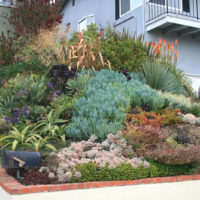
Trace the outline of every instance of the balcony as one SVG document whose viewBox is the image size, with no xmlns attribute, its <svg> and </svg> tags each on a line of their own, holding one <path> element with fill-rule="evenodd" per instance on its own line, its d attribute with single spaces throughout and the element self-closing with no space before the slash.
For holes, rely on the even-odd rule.
<svg viewBox="0 0 200 200">
<path fill-rule="evenodd" d="M 193 38 L 194 39 L 200 39 L 200 0 L 147 0 L 145 7 L 146 23 L 146 27 L 148 32 L 151 31 L 158 29 L 162 31 L 163 34 L 168 34 L 174 32 L 180 37 L 184 37 L 188 36 Z"/>
</svg>

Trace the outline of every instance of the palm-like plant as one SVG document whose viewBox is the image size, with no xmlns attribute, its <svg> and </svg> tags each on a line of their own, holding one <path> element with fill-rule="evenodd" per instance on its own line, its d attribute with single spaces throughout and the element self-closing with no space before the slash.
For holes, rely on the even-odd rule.
<svg viewBox="0 0 200 200">
<path fill-rule="evenodd" d="M 56 149 L 52 144 L 48 143 L 49 140 L 54 139 L 56 138 L 48 137 L 43 138 L 39 135 L 35 136 L 37 137 L 31 137 L 29 141 L 28 142 L 27 146 L 28 146 L 32 149 L 34 149 L 37 153 L 40 150 L 45 149 L 47 148 L 51 150 L 56 151 Z"/>
<path fill-rule="evenodd" d="M 10 135 L 4 137 L 0 139 L 0 142 L 5 142 L 5 145 L 1 148 L 7 148 L 5 147 L 11 146 L 13 151 L 14 151 L 19 148 L 23 146 L 27 146 L 27 144 L 32 137 L 36 137 L 36 134 L 33 134 L 30 130 L 30 126 L 27 126 L 21 131 L 15 127 L 14 126 L 12 131 L 10 131 Z"/>
<path fill-rule="evenodd" d="M 10 131 L 10 135 L 4 137 L 0 139 L 0 144 L 2 141 L 4 145 L 5 144 L 2 148 L 3 149 L 9 146 L 11 146 L 12 151 L 14 151 L 22 147 L 27 147 L 33 149 L 38 152 L 39 150 L 43 149 L 48 148 L 54 151 L 56 151 L 56 148 L 47 141 L 54 139 L 56 139 L 57 138 L 50 137 L 46 137 L 44 138 L 38 134 L 33 133 L 31 129 L 30 131 L 31 126 L 27 126 L 21 131 L 15 127 L 14 126 L 12 131 Z"/>
<path fill-rule="evenodd" d="M 49 114 L 37 123 L 34 130 L 41 133 L 43 135 L 51 135 L 53 137 L 61 137 L 61 138 L 64 142 L 65 140 L 63 139 L 65 134 L 63 130 L 65 130 L 67 126 L 65 123 L 67 122 L 67 120 L 59 119 L 59 113 L 54 113 L 52 110 Z M 57 126 L 59 125 L 63 125 L 61 127 Z"/>
</svg>

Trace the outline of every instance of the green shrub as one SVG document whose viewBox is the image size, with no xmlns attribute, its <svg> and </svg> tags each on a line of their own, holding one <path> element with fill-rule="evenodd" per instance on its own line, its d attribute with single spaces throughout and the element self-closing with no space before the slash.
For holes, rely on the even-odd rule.
<svg viewBox="0 0 200 200">
<path fill-rule="evenodd" d="M 75 102 L 75 98 L 64 95 L 60 96 L 59 98 L 55 98 L 53 102 L 51 104 L 51 109 L 55 110 L 55 111 L 59 112 L 59 116 L 64 119 L 68 119 L 71 118 L 72 112 L 73 107 Z"/>
<path fill-rule="evenodd" d="M 123 127 L 123 123 L 125 120 L 127 111 L 131 107 L 139 106 L 146 110 L 157 110 L 162 109 L 165 105 L 165 101 L 156 91 L 136 80 L 127 81 L 126 77 L 122 74 L 113 71 L 103 70 L 99 71 L 101 72 L 93 72 L 96 76 L 91 78 L 88 82 L 86 89 L 85 95 L 79 99 L 75 101 L 73 109 L 72 122 L 66 131 L 68 136 L 73 138 L 82 139 L 88 139 L 90 135 L 95 134 L 101 139 L 105 139 L 108 133 L 116 133 L 119 129 Z"/>
<path fill-rule="evenodd" d="M 9 79 L 16 76 L 19 73 L 33 73 L 37 74 L 41 73 L 41 72 L 40 68 L 36 67 L 38 66 L 33 64 L 28 64 L 23 62 L 21 63 L 17 63 L 10 65 L 4 67 L 0 69 L 0 81 L 2 81 L 4 79 L 8 80 Z"/>
<path fill-rule="evenodd" d="M 129 180 L 140 179 L 144 178 L 153 177 L 163 177 L 170 176 L 183 175 L 190 174 L 194 173 L 193 169 L 191 165 L 184 165 L 180 166 L 172 165 L 168 165 L 153 161 L 151 161 L 151 165 L 150 168 L 145 168 L 142 166 L 136 167 L 138 168 L 134 168 L 129 164 L 125 163 L 115 168 L 111 169 L 110 168 L 106 166 L 101 168 L 97 165 L 93 163 L 82 164 L 76 166 L 76 170 L 80 172 L 82 176 L 80 177 L 82 178 L 77 178 L 73 177 L 70 182 L 79 182 L 100 181 L 110 181 Z"/>
<path fill-rule="evenodd" d="M 153 177 L 164 177 L 168 176 L 185 175 L 192 174 L 194 169 L 191 164 L 179 165 L 169 165 L 155 161 L 149 161 L 151 165 L 150 176 Z"/>
<path fill-rule="evenodd" d="M 143 37 L 141 36 L 137 38 L 136 38 L 134 34 L 133 36 L 129 35 L 124 29 L 124 32 L 120 33 L 116 31 L 109 26 L 108 27 L 106 31 L 105 40 L 101 42 L 101 52 L 105 60 L 109 60 L 111 64 L 113 70 L 118 70 L 124 68 L 126 68 L 129 72 L 135 71 L 141 68 L 143 63 L 145 62 L 148 56 L 148 52 L 146 47 L 143 43 Z"/>
<path fill-rule="evenodd" d="M 143 166 L 140 166 L 136 168 L 134 168 L 129 164 L 125 164 L 125 163 L 119 166 L 112 169 L 111 169 L 108 167 L 107 166 L 99 168 L 96 164 L 92 163 L 88 163 L 86 164 L 78 165 L 76 166 L 76 170 L 80 172 L 82 175 L 82 177 L 78 179 L 79 178 L 72 178 L 71 182 L 78 182 L 97 181 L 109 181 L 128 180 L 132 180 L 141 178 L 145 178 L 149 177 L 150 171 L 148 168 L 144 168 Z"/>
</svg>

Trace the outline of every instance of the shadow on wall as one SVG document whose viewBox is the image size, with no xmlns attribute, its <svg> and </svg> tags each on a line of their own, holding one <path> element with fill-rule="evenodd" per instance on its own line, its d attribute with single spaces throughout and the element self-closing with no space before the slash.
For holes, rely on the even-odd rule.
<svg viewBox="0 0 200 200">
<path fill-rule="evenodd" d="M 193 89 L 194 89 L 197 93 L 200 87 L 200 75 L 187 74 L 189 75 L 186 76 L 191 80 Z"/>
</svg>

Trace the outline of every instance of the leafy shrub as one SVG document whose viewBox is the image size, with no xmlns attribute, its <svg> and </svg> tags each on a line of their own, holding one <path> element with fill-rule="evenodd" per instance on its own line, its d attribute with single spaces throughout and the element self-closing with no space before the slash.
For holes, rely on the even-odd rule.
<svg viewBox="0 0 200 200">
<path fill-rule="evenodd" d="M 150 171 L 149 169 L 146 169 L 142 166 L 136 167 L 138 168 L 134 168 L 129 164 L 125 164 L 125 163 L 113 169 L 111 169 L 107 166 L 102 168 L 99 168 L 97 164 L 96 166 L 94 163 L 86 163 L 88 164 L 83 164 L 76 167 L 77 171 L 81 173 L 83 177 L 79 178 L 74 178 L 73 177 L 72 182 L 77 182 L 96 181 L 109 181 L 128 180 L 132 180 L 136 179 L 145 178 L 149 177 Z"/>
<path fill-rule="evenodd" d="M 168 92 L 176 94 L 186 94 L 186 92 L 183 86 L 182 82 L 173 75 L 170 70 L 170 65 L 166 63 L 152 62 L 146 62 L 142 67 L 142 69 L 134 76 L 139 80 L 149 85 L 151 88 L 163 91 L 164 92 Z"/>
<path fill-rule="evenodd" d="M 52 4 L 50 0 L 40 0 L 36 1 L 32 0 L 20 0 L 17 6 L 18 7 L 11 7 L 10 10 L 10 15 L 5 14 L 4 18 L 7 18 L 9 23 L 10 23 L 14 30 L 14 34 L 17 38 L 18 37 L 22 36 L 27 38 L 31 35 L 35 35 L 38 34 L 41 28 L 46 29 L 51 29 L 55 24 L 60 23 L 61 23 L 63 15 L 60 13 L 62 8 L 62 5 L 63 1 L 55 0 Z"/>
<path fill-rule="evenodd" d="M 104 139 L 108 133 L 114 133 L 121 128 L 123 123 L 125 120 L 127 111 L 130 106 L 134 107 L 139 106 L 148 110 L 158 110 L 162 108 L 165 104 L 164 99 L 158 95 L 156 91 L 144 85 L 140 82 L 135 80 L 127 81 L 126 77 L 123 74 L 112 71 L 104 70 L 99 71 L 101 72 L 95 72 L 95 77 L 91 77 L 86 88 L 85 95 L 81 98 L 75 101 L 73 111 L 72 122 L 69 126 L 67 130 L 67 136 L 75 138 L 89 138 L 91 134 L 96 134 L 99 138 Z"/>
<path fill-rule="evenodd" d="M 65 120 L 71 119 L 72 115 L 72 111 L 74 104 L 75 100 L 76 99 L 71 97 L 64 95 L 60 96 L 59 98 L 55 98 L 54 100 L 51 104 L 51 108 L 57 112 L 58 112 L 60 116 L 63 119 L 67 119 Z"/>
<path fill-rule="evenodd" d="M 157 161 L 150 160 L 151 167 L 150 174 L 151 172 L 151 177 L 162 177 L 171 176 L 182 175 L 186 175 L 194 173 L 194 169 L 190 164 L 180 165 L 169 165 L 162 163 L 161 163 Z"/>
<path fill-rule="evenodd" d="M 41 74 L 41 72 L 40 68 L 34 65 L 35 64 L 30 64 L 22 62 L 23 63 L 15 63 L 11 65 L 6 66 L 0 69 L 0 81 L 5 80 L 3 79 L 9 80 L 7 79 L 14 78 L 17 74 L 28 73 L 26 74 L 32 73 L 37 74 Z"/>
<path fill-rule="evenodd" d="M 117 32 L 109 26 L 107 32 L 105 36 L 105 40 L 101 43 L 101 52 L 104 58 L 105 59 L 109 60 L 111 64 L 113 70 L 119 70 L 123 68 L 125 68 L 130 72 L 140 69 L 147 58 L 148 56 L 147 49 L 143 43 L 143 41 L 142 36 L 141 36 L 137 38 L 135 36 L 131 36 L 127 33 L 126 35 L 125 31 L 121 34 Z"/>
</svg>

